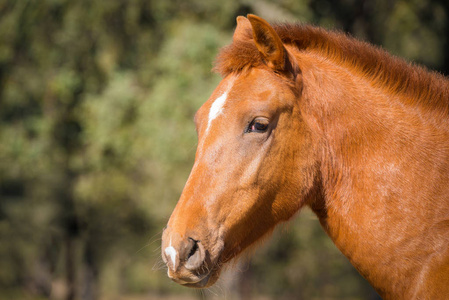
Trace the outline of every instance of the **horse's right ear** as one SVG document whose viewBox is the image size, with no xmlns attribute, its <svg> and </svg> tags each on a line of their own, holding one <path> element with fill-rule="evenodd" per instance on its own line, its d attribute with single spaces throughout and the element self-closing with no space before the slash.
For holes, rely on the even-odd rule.
<svg viewBox="0 0 449 300">
<path fill-rule="evenodd" d="M 288 55 L 279 36 L 267 21 L 257 16 L 249 14 L 248 19 L 251 24 L 252 28 L 254 41 L 256 46 L 263 58 L 266 64 L 273 69 L 280 71 L 286 71 L 288 68 Z"/>
<path fill-rule="evenodd" d="M 237 26 L 234 32 L 233 39 L 233 41 L 241 40 L 246 39 L 250 39 L 251 37 L 251 24 L 248 19 L 242 16 L 238 16 L 236 20 L 237 22 Z"/>
</svg>

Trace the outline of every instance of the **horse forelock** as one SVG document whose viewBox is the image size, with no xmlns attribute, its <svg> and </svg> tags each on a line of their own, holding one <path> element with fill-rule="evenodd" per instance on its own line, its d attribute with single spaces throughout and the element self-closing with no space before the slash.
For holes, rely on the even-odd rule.
<svg viewBox="0 0 449 300">
<path fill-rule="evenodd" d="M 252 39 L 242 40 L 235 41 L 231 44 L 222 48 L 220 52 L 215 61 L 213 70 L 219 73 L 224 77 L 232 73 L 239 73 L 246 70 L 263 65 L 263 62 L 255 45 Z"/>
</svg>

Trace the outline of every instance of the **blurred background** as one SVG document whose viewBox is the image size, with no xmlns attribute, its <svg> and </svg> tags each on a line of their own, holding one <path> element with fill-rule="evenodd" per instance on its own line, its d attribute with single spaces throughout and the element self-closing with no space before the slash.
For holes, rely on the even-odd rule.
<svg viewBox="0 0 449 300">
<path fill-rule="evenodd" d="M 215 287 L 202 291 L 183 288 L 170 281 L 160 258 L 161 231 L 177 201 L 192 166 L 196 145 L 193 115 L 221 79 L 210 71 L 218 49 L 231 42 L 236 16 L 254 13 L 270 21 L 299 21 L 344 31 L 382 47 L 394 54 L 447 74 L 449 70 L 448 47 L 448 0 L 277 0 L 228 0 L 224 1 L 178 0 L 0 0 L 0 299 L 122 300 L 171 299 L 378 299 L 377 295 L 334 246 L 322 230 L 313 214 L 306 209 L 292 222 L 281 227 L 251 258 L 234 266 Z"/>
</svg>

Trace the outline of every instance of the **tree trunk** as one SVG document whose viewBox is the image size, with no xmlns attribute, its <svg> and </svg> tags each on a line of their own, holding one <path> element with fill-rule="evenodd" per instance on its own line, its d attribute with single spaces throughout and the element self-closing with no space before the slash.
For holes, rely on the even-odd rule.
<svg viewBox="0 0 449 300">
<path fill-rule="evenodd" d="M 75 300 L 77 296 L 76 282 L 76 278 L 75 247 L 75 241 L 73 237 L 68 234 L 65 239 L 66 255 L 65 266 L 66 264 L 66 275 L 67 291 L 66 300 Z"/>
</svg>

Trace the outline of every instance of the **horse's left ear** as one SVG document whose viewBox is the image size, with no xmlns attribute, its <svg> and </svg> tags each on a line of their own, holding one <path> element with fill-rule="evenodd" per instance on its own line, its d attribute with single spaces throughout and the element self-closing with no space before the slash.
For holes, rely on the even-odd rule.
<svg viewBox="0 0 449 300">
<path fill-rule="evenodd" d="M 253 33 L 253 37 L 257 48 L 261 54 L 265 61 L 268 66 L 276 70 L 281 71 L 286 71 L 289 66 L 287 50 L 285 48 L 279 36 L 267 21 L 255 15 L 249 14 L 247 17 L 250 22 L 252 26 Z"/>
<path fill-rule="evenodd" d="M 246 18 L 242 16 L 238 16 L 236 20 L 237 24 L 237 26 L 234 32 L 233 39 L 233 41 L 249 39 L 251 38 L 251 35 L 247 33 L 251 30 L 251 25 L 247 18 Z"/>
</svg>

